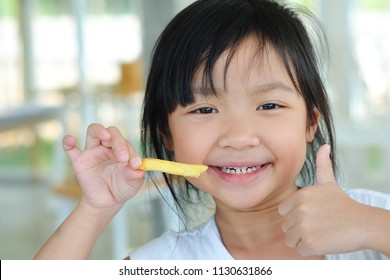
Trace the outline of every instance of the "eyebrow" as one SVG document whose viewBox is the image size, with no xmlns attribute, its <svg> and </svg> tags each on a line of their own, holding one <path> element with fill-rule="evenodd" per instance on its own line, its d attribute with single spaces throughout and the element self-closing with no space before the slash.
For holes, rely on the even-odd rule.
<svg viewBox="0 0 390 280">
<path fill-rule="evenodd" d="M 250 89 L 249 93 L 255 94 L 268 92 L 276 90 L 281 90 L 286 92 L 295 93 L 294 89 L 287 85 L 281 82 L 277 81 L 273 81 L 273 82 L 266 83 L 259 85 L 257 85 Z M 191 88 L 192 93 L 195 94 L 202 94 L 206 96 L 209 95 L 217 93 L 222 91 L 218 88 L 212 88 L 207 86 L 205 87 L 199 87 Z"/>
<path fill-rule="evenodd" d="M 250 90 L 252 91 L 250 92 L 256 93 L 269 92 L 275 90 L 281 90 L 287 92 L 293 93 L 295 92 L 294 89 L 284 83 L 278 81 L 275 81 L 271 82 L 256 86 Z"/>
</svg>

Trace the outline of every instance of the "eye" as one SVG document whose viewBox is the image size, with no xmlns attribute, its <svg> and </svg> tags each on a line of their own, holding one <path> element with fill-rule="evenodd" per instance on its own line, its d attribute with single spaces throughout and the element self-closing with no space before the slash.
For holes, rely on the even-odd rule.
<svg viewBox="0 0 390 280">
<path fill-rule="evenodd" d="M 258 107 L 258 110 L 273 110 L 278 109 L 283 107 L 279 105 L 274 103 L 266 103 L 268 104 L 264 104 Z"/>
<path fill-rule="evenodd" d="M 219 112 L 215 109 L 211 107 L 203 107 L 199 108 L 193 111 L 195 113 L 204 114 L 208 114 L 217 113 Z"/>
</svg>

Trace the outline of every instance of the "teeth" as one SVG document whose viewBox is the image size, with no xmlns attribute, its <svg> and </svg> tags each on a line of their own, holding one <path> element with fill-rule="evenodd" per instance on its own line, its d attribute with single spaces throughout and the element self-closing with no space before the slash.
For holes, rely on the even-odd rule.
<svg viewBox="0 0 390 280">
<path fill-rule="evenodd" d="M 230 174 L 244 174 L 251 173 L 261 168 L 261 166 L 254 166 L 252 167 L 221 167 L 220 170 L 225 173 Z"/>
</svg>

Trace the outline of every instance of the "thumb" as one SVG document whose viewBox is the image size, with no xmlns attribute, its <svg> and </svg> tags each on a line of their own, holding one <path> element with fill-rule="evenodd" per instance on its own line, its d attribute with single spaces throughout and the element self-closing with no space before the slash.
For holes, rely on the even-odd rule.
<svg viewBox="0 0 390 280">
<path fill-rule="evenodd" d="M 333 170 L 332 163 L 329 156 L 330 154 L 330 145 L 326 144 L 322 146 L 321 146 L 317 153 L 316 164 L 316 174 L 317 184 L 321 185 L 324 184 L 330 183 L 334 183 L 335 181 Z"/>
<path fill-rule="evenodd" d="M 64 150 L 72 162 L 73 162 L 77 159 L 81 152 L 80 151 L 77 147 L 77 145 L 76 147 L 77 141 L 73 136 L 67 135 L 63 137 L 62 145 Z"/>
</svg>

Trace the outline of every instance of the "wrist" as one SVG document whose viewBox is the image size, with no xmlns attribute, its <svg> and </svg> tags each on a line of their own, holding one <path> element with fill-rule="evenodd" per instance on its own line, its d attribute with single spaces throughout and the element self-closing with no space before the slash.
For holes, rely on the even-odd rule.
<svg viewBox="0 0 390 280">
<path fill-rule="evenodd" d="M 92 220 L 93 221 L 103 222 L 104 223 L 105 221 L 109 222 L 119 211 L 123 206 L 123 204 L 107 207 L 95 207 L 91 205 L 83 198 L 82 198 L 74 211 L 79 213 L 87 218 Z"/>
</svg>

